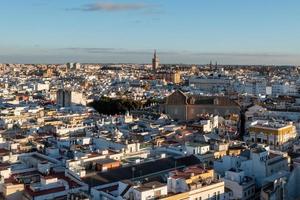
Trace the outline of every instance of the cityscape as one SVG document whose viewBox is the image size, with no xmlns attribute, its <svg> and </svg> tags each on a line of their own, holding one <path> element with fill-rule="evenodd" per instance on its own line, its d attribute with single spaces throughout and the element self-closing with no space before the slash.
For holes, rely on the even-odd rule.
<svg viewBox="0 0 300 200">
<path fill-rule="evenodd" d="M 300 1 L 269 1 L 253 0 L 253 2 L 191 0 L 190 2 L 177 0 L 151 1 L 96 1 L 92 0 L 76 1 L 13 0 L 0 2 L 3 11 L 0 18 L 5 18 L 0 35 L 0 199 L 9 200 L 300 200 L 300 53 L 299 27 L 294 24 L 299 18 Z M 211 23 L 212 32 L 205 32 L 203 25 Z M 268 31 L 281 29 L 281 25 L 288 33 Z M 206 11 L 215 7 L 216 13 Z M 212 25 L 219 25 L 215 30 Z"/>
</svg>

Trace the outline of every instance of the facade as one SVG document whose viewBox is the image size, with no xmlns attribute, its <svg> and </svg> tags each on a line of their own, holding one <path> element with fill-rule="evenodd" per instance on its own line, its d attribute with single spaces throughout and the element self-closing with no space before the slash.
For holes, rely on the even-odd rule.
<svg viewBox="0 0 300 200">
<path fill-rule="evenodd" d="M 224 156 L 219 160 L 214 161 L 214 168 L 217 173 L 224 176 L 226 172 L 233 169 L 238 170 L 236 169 L 243 171 L 245 176 L 250 177 L 255 181 L 256 187 L 262 187 L 265 181 L 268 177 L 277 175 L 281 171 L 288 171 L 289 167 L 290 159 L 286 153 L 269 150 L 269 148 L 258 147 L 252 149 L 249 151 L 243 153 L 243 155 L 237 156 Z"/>
<path fill-rule="evenodd" d="M 163 106 L 163 111 L 174 119 L 179 120 L 191 120 L 198 119 L 203 114 L 211 114 L 223 116 L 228 115 L 232 113 L 240 115 L 240 108 L 238 104 L 231 100 L 227 97 L 222 97 L 200 96 L 189 96 L 178 90 L 166 98 L 166 102 Z"/>
<path fill-rule="evenodd" d="M 78 105 L 86 105 L 86 101 L 84 97 L 82 92 L 78 92 L 72 91 L 71 94 L 71 104 Z"/>
<path fill-rule="evenodd" d="M 75 193 L 79 193 L 80 191 L 84 191 L 88 189 L 88 186 L 77 180 L 69 176 L 67 176 L 63 174 L 59 174 L 57 175 L 49 176 L 45 176 L 41 178 L 40 182 L 29 184 L 31 185 L 26 185 L 24 190 L 23 199 L 30 200 L 38 200 L 51 199 L 67 197 L 68 194 Z"/>
<path fill-rule="evenodd" d="M 58 106 L 63 107 L 70 107 L 71 105 L 71 94 L 72 92 L 70 90 L 60 89 L 57 91 L 57 95 L 56 100 Z"/>
<path fill-rule="evenodd" d="M 294 82 L 274 82 L 276 83 L 272 83 L 272 88 L 271 86 L 272 92 L 272 96 L 286 95 L 290 95 L 294 96 L 298 95 L 299 92 L 298 91 L 299 88 L 298 87 Z"/>
<path fill-rule="evenodd" d="M 156 79 L 162 79 L 166 81 L 166 82 L 170 82 L 175 84 L 179 84 L 181 81 L 181 76 L 179 71 L 160 71 L 162 72 L 157 72 L 156 75 Z"/>
<path fill-rule="evenodd" d="M 146 200 L 151 199 L 159 199 L 159 198 L 168 194 L 168 190 L 167 185 L 156 181 L 152 181 L 154 182 L 150 182 L 143 184 L 141 184 L 136 187 L 132 190 L 132 195 L 128 195 L 130 196 L 134 196 L 134 199 Z"/>
<path fill-rule="evenodd" d="M 268 144 L 276 149 L 286 149 L 292 144 L 289 144 L 290 141 L 296 138 L 297 133 L 296 132 L 296 127 L 292 124 L 284 124 L 277 122 L 259 121 L 255 121 L 250 126 L 248 130 L 249 132 L 249 138 L 251 142 Z"/>
<path fill-rule="evenodd" d="M 270 200 L 285 199 L 285 188 L 286 180 L 282 179 L 280 179 L 273 182 L 271 182 L 265 185 L 261 190 L 260 197 L 261 195 L 261 200 Z"/>
<path fill-rule="evenodd" d="M 226 88 L 230 87 L 230 79 L 223 77 L 216 77 L 204 78 L 196 77 L 194 78 L 190 78 L 189 81 L 189 85 L 205 91 L 215 91 L 220 88 Z"/>
<path fill-rule="evenodd" d="M 187 153 L 192 154 L 205 154 L 210 151 L 210 146 L 208 144 L 194 143 L 188 143 L 185 145 L 187 152 Z"/>
<path fill-rule="evenodd" d="M 57 105 L 59 105 L 61 107 L 69 107 L 73 105 L 86 105 L 86 100 L 84 96 L 83 97 L 83 93 L 69 90 L 65 89 L 59 89 L 56 94 L 56 99 Z"/>
<path fill-rule="evenodd" d="M 251 80 L 246 82 L 244 88 L 245 86 L 245 93 L 249 94 L 250 95 L 255 95 L 257 96 L 262 95 L 266 95 L 266 89 L 267 85 L 266 80 L 262 79 L 253 79 L 255 80 Z"/>
<path fill-rule="evenodd" d="M 188 199 L 192 200 L 196 199 L 200 200 L 209 199 L 213 199 L 224 200 L 228 198 L 227 194 L 225 192 L 224 182 L 215 178 L 214 174 L 214 170 L 210 169 L 205 169 L 199 166 L 195 166 L 187 168 L 181 170 L 177 170 L 170 173 L 168 180 L 168 188 L 169 196 L 160 199 L 165 200 L 183 200 Z"/>
<path fill-rule="evenodd" d="M 225 172 L 224 183 L 225 181 L 225 186 L 226 188 L 231 190 L 232 191 L 232 195 L 231 198 L 234 199 L 247 200 L 254 199 L 255 191 L 255 182 L 253 178 L 246 176 L 245 175 L 244 171 L 237 169 L 232 168 L 232 169 L 229 170 Z"/>
</svg>

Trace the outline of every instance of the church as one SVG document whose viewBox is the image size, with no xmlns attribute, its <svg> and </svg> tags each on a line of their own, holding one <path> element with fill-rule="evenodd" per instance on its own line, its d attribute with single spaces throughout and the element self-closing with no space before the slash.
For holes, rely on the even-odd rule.
<svg viewBox="0 0 300 200">
<path fill-rule="evenodd" d="M 171 117 L 176 120 L 193 120 L 199 118 L 203 114 L 212 114 L 221 116 L 225 116 L 231 114 L 240 114 L 240 106 L 234 101 L 227 97 L 221 96 L 206 96 L 192 95 L 188 95 L 179 90 L 177 90 L 166 98 L 165 104 L 161 106 L 163 112 L 164 112 Z"/>
</svg>

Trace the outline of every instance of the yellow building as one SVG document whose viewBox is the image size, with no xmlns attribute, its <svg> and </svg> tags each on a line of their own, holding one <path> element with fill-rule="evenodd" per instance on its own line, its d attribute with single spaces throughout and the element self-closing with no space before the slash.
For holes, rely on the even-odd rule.
<svg viewBox="0 0 300 200">
<path fill-rule="evenodd" d="M 277 123 L 279 122 L 265 123 L 255 122 L 254 124 L 250 126 L 248 130 L 250 139 L 251 142 L 268 144 L 277 148 L 286 148 L 288 145 L 289 141 L 295 138 L 297 134 L 296 133 L 296 127 L 291 123 L 287 124 Z"/>
<path fill-rule="evenodd" d="M 175 84 L 179 84 L 181 81 L 181 75 L 179 71 L 173 71 L 169 72 L 161 71 L 156 74 L 156 78 L 159 79 L 163 79 L 167 82 L 171 82 Z"/>
</svg>

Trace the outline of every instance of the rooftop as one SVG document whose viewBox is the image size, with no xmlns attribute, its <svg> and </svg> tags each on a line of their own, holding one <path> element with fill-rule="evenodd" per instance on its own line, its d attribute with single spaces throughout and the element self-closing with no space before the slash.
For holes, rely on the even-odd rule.
<svg viewBox="0 0 300 200">
<path fill-rule="evenodd" d="M 155 188 L 159 188 L 167 185 L 165 184 L 157 181 L 153 181 L 151 182 L 146 183 L 139 185 L 136 189 L 139 191 L 144 191 L 151 190 Z"/>
<path fill-rule="evenodd" d="M 123 167 L 110 170 L 106 172 L 95 172 L 88 174 L 83 179 L 84 182 L 88 184 L 92 187 L 122 180 L 132 179 L 137 180 L 141 178 L 152 177 L 159 176 L 172 170 L 176 167 L 177 168 L 181 168 L 201 163 L 195 156 L 186 156 L 188 157 L 175 158 L 171 157 L 149 161 L 138 164 Z"/>
</svg>

